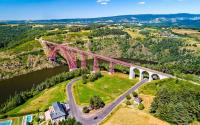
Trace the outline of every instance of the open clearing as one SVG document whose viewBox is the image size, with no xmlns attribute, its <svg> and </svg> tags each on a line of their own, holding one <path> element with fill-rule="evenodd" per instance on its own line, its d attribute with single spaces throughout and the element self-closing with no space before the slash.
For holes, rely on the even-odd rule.
<svg viewBox="0 0 200 125">
<path fill-rule="evenodd" d="M 190 35 L 200 35 L 200 32 L 198 30 L 186 29 L 172 29 L 172 32 L 183 35 L 187 34 Z"/>
<path fill-rule="evenodd" d="M 110 118 L 105 121 L 102 125 L 169 125 L 168 123 L 161 120 L 157 118 L 156 118 L 149 114 L 134 108 L 135 109 L 126 107 L 120 107 Z"/>
<path fill-rule="evenodd" d="M 109 103 L 115 99 L 120 95 L 126 91 L 138 82 L 138 79 L 130 80 L 128 79 L 128 75 L 123 74 L 119 73 L 116 73 L 112 75 L 104 74 L 104 76 L 103 77 L 91 83 L 91 82 L 86 84 L 82 84 L 82 81 L 80 80 L 73 86 L 75 97 L 77 104 L 82 105 L 88 105 L 89 103 L 90 98 L 94 96 L 95 95 L 97 95 L 101 97 L 105 103 Z"/>
<path fill-rule="evenodd" d="M 49 89 L 47 89 L 42 92 L 38 95 L 27 101 L 27 102 L 20 106 L 14 109 L 7 113 L 10 115 L 13 114 L 29 113 L 39 111 L 45 111 L 43 110 L 48 109 L 49 106 L 52 105 L 53 102 L 58 101 L 62 102 L 66 101 L 66 94 L 65 90 L 66 84 L 69 82 L 67 81 L 62 83 L 61 83 L 57 85 L 56 86 Z"/>
</svg>

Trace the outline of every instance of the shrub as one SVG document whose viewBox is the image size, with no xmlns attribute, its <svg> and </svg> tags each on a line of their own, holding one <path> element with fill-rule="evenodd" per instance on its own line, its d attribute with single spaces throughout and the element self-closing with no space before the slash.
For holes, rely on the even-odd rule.
<svg viewBox="0 0 200 125">
<path fill-rule="evenodd" d="M 128 99 L 126 102 L 126 105 L 131 105 L 131 103 Z"/>
<path fill-rule="evenodd" d="M 135 91 L 132 93 L 133 97 L 138 97 L 138 95 Z"/>
<path fill-rule="evenodd" d="M 141 102 L 138 106 L 139 111 L 140 110 L 143 110 L 145 108 L 143 104 Z"/>
<path fill-rule="evenodd" d="M 104 107 L 105 105 L 105 104 L 102 99 L 98 96 L 95 96 L 91 98 L 90 101 L 90 105 L 92 109 L 99 109 Z"/>
<path fill-rule="evenodd" d="M 41 119 L 37 116 L 34 116 L 34 121 L 39 122 L 40 120 Z"/>
<path fill-rule="evenodd" d="M 83 108 L 83 113 L 89 113 L 90 111 L 88 107 L 86 106 L 84 107 Z"/>
<path fill-rule="evenodd" d="M 83 125 L 79 122 L 75 120 L 77 119 L 69 117 L 68 118 L 62 121 L 60 121 L 62 122 L 58 124 L 60 125 Z"/>
<path fill-rule="evenodd" d="M 130 100 L 131 98 L 130 94 L 129 96 L 128 94 L 126 97 L 127 100 Z"/>
<path fill-rule="evenodd" d="M 82 76 L 82 83 L 85 84 L 87 83 L 87 76 L 88 75 L 84 74 Z"/>
<path fill-rule="evenodd" d="M 102 76 L 101 72 L 100 71 L 96 73 L 96 76 L 99 78 L 103 77 Z"/>
<path fill-rule="evenodd" d="M 96 72 L 98 73 L 93 73 L 88 76 L 89 81 L 92 82 L 93 82 L 99 78 L 103 76 L 102 75 L 101 72 Z"/>
<path fill-rule="evenodd" d="M 90 74 L 88 78 L 90 82 L 95 82 L 93 81 L 97 80 L 97 77 L 95 73 L 91 73 L 93 74 Z"/>
<path fill-rule="evenodd" d="M 0 119 L 4 119 L 7 118 L 7 115 L 0 115 Z"/>
</svg>

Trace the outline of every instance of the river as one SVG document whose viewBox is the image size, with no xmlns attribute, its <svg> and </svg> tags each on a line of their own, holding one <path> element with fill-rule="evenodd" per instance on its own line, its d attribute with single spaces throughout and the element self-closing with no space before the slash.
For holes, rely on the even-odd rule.
<svg viewBox="0 0 200 125">
<path fill-rule="evenodd" d="M 16 93 L 21 92 L 19 91 L 29 90 L 34 86 L 32 85 L 36 85 L 40 83 L 46 79 L 59 73 L 66 71 L 68 71 L 68 66 L 59 66 L 57 67 L 48 69 L 44 69 L 37 71 L 36 71 L 26 74 L 14 77 L 9 79 L 3 80 L 0 81 L 0 103 L 4 102 L 7 99 L 11 96 L 12 96 Z"/>
</svg>

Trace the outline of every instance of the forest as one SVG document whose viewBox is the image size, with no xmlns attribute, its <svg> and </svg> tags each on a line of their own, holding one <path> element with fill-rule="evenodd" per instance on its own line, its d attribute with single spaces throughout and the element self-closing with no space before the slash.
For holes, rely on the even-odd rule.
<svg viewBox="0 0 200 125">
<path fill-rule="evenodd" d="M 200 115 L 200 109 L 199 104 L 200 106 L 200 99 L 199 101 L 200 95 L 200 87 L 187 81 L 178 79 L 163 79 L 165 80 L 154 81 L 147 84 L 139 88 L 139 92 L 148 95 L 156 96 L 151 104 L 149 112 L 153 114 L 155 116 L 168 122 L 172 124 L 183 125 L 187 125 L 192 122 L 195 121 L 199 121 Z"/>
</svg>

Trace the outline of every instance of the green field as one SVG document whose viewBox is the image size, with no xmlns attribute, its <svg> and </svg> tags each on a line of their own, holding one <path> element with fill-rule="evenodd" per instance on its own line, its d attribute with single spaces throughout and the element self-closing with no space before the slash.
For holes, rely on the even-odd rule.
<svg viewBox="0 0 200 125">
<path fill-rule="evenodd" d="M 69 82 L 67 81 L 62 83 L 61 83 L 57 85 L 56 86 L 49 89 L 47 89 L 42 92 L 38 95 L 27 101 L 27 102 L 20 106 L 14 109 L 7 113 L 8 115 L 19 114 L 30 113 L 38 111 L 43 111 L 47 109 L 48 109 L 49 106 L 52 105 L 53 102 L 58 101 L 62 102 L 66 101 L 66 94 L 65 90 L 66 84 Z"/>
<path fill-rule="evenodd" d="M 200 86 L 193 84 L 187 81 L 180 80 L 174 79 L 165 79 L 163 80 L 156 80 L 144 85 L 139 88 L 139 93 L 145 94 L 148 95 L 156 95 L 156 94 L 161 88 L 166 87 L 171 90 L 180 90 L 184 88 L 184 89 L 195 90 L 199 91 L 200 90 Z"/>
<path fill-rule="evenodd" d="M 82 105 L 86 105 L 90 102 L 89 101 L 92 96 L 97 95 L 101 97 L 105 103 L 109 103 L 115 99 L 120 95 L 126 91 L 132 86 L 136 84 L 138 81 L 138 79 L 130 80 L 127 75 L 117 73 L 113 75 L 104 74 L 104 76 L 96 81 L 95 82 L 91 82 L 86 84 L 82 84 L 81 80 L 76 83 L 73 87 L 74 92 L 77 104 Z"/>
</svg>

